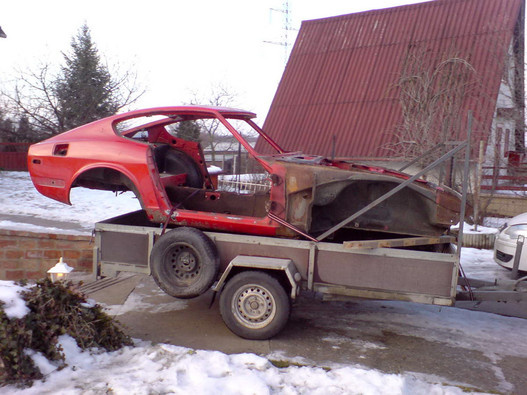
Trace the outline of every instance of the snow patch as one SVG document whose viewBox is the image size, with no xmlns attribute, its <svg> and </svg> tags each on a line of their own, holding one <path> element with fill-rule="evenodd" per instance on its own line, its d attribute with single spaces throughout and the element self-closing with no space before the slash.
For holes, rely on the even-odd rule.
<svg viewBox="0 0 527 395">
<path fill-rule="evenodd" d="M 59 202 L 46 197 L 41 194 L 35 189 L 28 172 L 12 172 L 0 171 L 0 214 L 6 214 L 10 216 L 21 216 L 21 222 L 16 222 L 11 219 L 0 221 L 0 228 L 6 229 L 53 233 L 84 234 L 90 234 L 96 222 L 141 209 L 140 204 L 131 191 L 116 195 L 112 192 L 79 188 L 72 188 L 71 193 L 71 206 Z M 60 221 L 76 224 L 76 229 L 70 230 L 64 230 L 56 227 L 32 224 L 32 218 Z M 27 216 L 27 222 L 22 219 Z"/>
<path fill-rule="evenodd" d="M 128 347 L 114 352 L 98 353 L 93 350 L 81 351 L 70 336 L 61 336 L 60 343 L 64 350 L 68 366 L 61 370 L 48 371 L 53 367 L 43 362 L 42 366 L 48 369 L 45 380 L 36 381 L 31 388 L 18 389 L 13 386 L 3 387 L 3 394 L 102 394 L 106 393 L 127 394 L 173 393 L 178 394 L 270 394 L 274 393 L 289 394 L 373 394 L 463 394 L 459 388 L 437 384 L 431 384 L 412 375 L 386 374 L 377 371 L 347 366 L 327 369 L 305 366 L 275 367 L 265 358 L 251 354 L 241 354 L 229 355 L 215 351 L 194 350 L 165 344 L 153 345 L 147 342 L 138 342 L 135 347 Z"/>
<path fill-rule="evenodd" d="M 140 295 L 132 292 L 123 305 L 112 305 L 104 306 L 104 309 L 107 314 L 114 316 L 121 315 L 131 311 L 147 311 L 153 313 L 167 312 L 171 311 L 182 310 L 188 307 L 187 301 L 183 300 L 172 300 L 166 303 L 149 303 Z"/>
<path fill-rule="evenodd" d="M 11 281 L 6 281 L 0 280 L 0 301 L 4 303 L 3 309 L 8 319 L 17 319 L 22 318 L 29 312 L 29 308 L 26 306 L 25 301 L 21 298 L 20 293 L 27 290 L 29 287 L 24 287 L 17 285 Z"/>
</svg>

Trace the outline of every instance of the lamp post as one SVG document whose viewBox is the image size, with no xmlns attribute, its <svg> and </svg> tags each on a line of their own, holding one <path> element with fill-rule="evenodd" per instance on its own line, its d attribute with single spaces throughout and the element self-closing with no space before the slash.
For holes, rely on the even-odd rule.
<svg viewBox="0 0 527 395">
<path fill-rule="evenodd" d="M 75 269 L 66 264 L 68 263 L 63 262 L 63 258 L 61 257 L 57 263 L 50 269 L 47 272 L 49 275 L 52 282 L 54 282 L 64 280 L 68 277 L 69 273 L 70 273 Z"/>
</svg>

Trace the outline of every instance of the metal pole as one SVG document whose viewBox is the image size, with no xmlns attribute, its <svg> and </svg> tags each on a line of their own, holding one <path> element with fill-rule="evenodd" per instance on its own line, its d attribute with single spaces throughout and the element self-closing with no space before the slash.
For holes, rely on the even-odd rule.
<svg viewBox="0 0 527 395">
<path fill-rule="evenodd" d="M 473 195 L 474 197 L 474 217 L 475 231 L 479 230 L 478 229 L 479 215 L 480 197 L 482 177 L 482 170 L 484 158 L 484 147 L 485 143 L 481 139 L 479 149 L 478 164 L 476 178 L 476 182 Z"/>
<path fill-rule="evenodd" d="M 460 257 L 463 240 L 463 233 L 465 216 L 466 210 L 466 205 L 468 184 L 470 161 L 470 143 L 472 127 L 472 111 L 468 111 L 468 118 L 467 135 L 465 157 L 464 169 L 462 191 L 462 199 L 460 212 L 458 242 L 457 254 L 458 258 Z"/>
<path fill-rule="evenodd" d="M 519 264 L 523 247 L 525 239 L 525 237 L 521 235 L 519 235 L 517 241 L 516 249 L 514 259 L 512 270 L 511 274 L 513 278 L 517 278 L 518 274 Z"/>
<path fill-rule="evenodd" d="M 463 241 L 463 235 L 464 223 L 466 208 L 467 193 L 470 162 L 470 153 L 471 147 L 470 143 L 471 139 L 472 123 L 472 111 L 468 111 L 467 134 L 467 138 L 465 146 L 466 147 L 464 164 L 464 168 L 462 184 L 462 199 L 460 211 L 458 241 L 456 255 L 456 265 L 454 270 L 458 270 L 457 276 L 452 277 L 458 279 L 460 274 L 465 280 L 470 298 L 470 300 L 474 300 L 473 292 L 469 281 L 461 265 L 460 258 Z M 452 293 L 454 297 L 455 294 L 456 284 L 453 284 Z"/>
</svg>

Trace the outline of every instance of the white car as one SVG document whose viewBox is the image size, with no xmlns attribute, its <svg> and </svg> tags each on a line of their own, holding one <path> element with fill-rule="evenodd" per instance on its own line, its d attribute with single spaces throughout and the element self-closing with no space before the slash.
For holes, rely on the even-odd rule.
<svg viewBox="0 0 527 395">
<path fill-rule="evenodd" d="M 520 259 L 518 270 L 523 271 L 527 271 L 527 213 L 523 213 L 513 218 L 509 221 L 501 228 L 499 233 L 496 238 L 494 248 L 494 260 L 500 265 L 506 268 L 512 269 L 517 246 L 517 241 L 519 236 L 523 236 L 526 237 Z"/>
</svg>

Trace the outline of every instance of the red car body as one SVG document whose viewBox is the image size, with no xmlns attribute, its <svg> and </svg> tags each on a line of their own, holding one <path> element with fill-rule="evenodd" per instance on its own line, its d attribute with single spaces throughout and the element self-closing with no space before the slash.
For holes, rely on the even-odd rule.
<svg viewBox="0 0 527 395">
<path fill-rule="evenodd" d="M 360 209 L 395 186 L 408 179 L 409 175 L 381 168 L 366 166 L 283 150 L 252 121 L 256 114 L 237 109 L 197 106 L 180 106 L 138 110 L 105 118 L 58 135 L 31 146 L 28 155 L 29 172 L 36 189 L 45 196 L 70 205 L 70 189 L 77 186 L 116 191 L 132 190 L 138 198 L 150 221 L 213 230 L 258 235 L 314 238 Z M 360 230 L 412 235 L 440 235 L 458 220 L 459 196 L 449 189 L 437 187 L 425 181 L 417 180 L 380 205 L 371 210 L 340 230 L 349 240 L 349 233 Z M 248 154 L 266 171 L 271 182 L 270 190 L 252 194 L 221 191 L 214 188 L 200 143 L 180 139 L 170 132 L 169 126 L 182 121 L 194 121 L 203 119 L 218 122 L 247 150 Z M 268 143 L 276 153 L 263 155 L 256 152 L 239 131 L 233 126 L 233 122 L 243 122 Z M 128 125 L 138 120 L 144 121 L 139 125 Z"/>
</svg>

